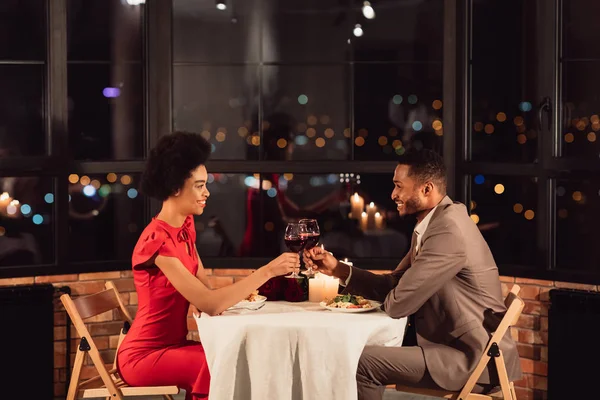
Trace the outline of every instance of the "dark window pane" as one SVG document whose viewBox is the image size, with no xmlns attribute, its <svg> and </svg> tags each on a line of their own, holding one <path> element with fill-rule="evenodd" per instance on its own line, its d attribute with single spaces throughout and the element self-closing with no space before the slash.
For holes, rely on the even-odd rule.
<svg viewBox="0 0 600 400">
<path fill-rule="evenodd" d="M 373 160 L 394 159 L 411 147 L 432 149 L 441 154 L 443 149 L 442 102 L 442 68 L 440 64 L 395 64 L 363 65 L 357 64 L 355 68 L 354 84 L 355 90 L 354 100 L 355 130 L 355 160 Z"/>
<path fill-rule="evenodd" d="M 597 87 L 600 83 L 600 78 L 597 72 L 600 67 L 600 60 L 595 62 L 569 62 L 564 64 L 563 85 L 564 101 L 564 117 L 563 134 L 561 140 L 563 157 L 584 158 L 592 158 L 597 159 L 600 155 L 600 102 L 600 97 L 595 89 L 590 91 L 590 87 Z"/>
<path fill-rule="evenodd" d="M 46 59 L 46 17 L 45 0 L 2 0 L 0 3 L 0 60 L 35 60 L 42 61 Z"/>
<path fill-rule="evenodd" d="M 261 13 L 258 0 L 229 0 L 223 3 L 228 7 L 224 10 L 217 9 L 215 1 L 177 0 L 173 0 L 173 56 L 175 62 L 230 62 L 259 61 L 260 45 Z"/>
<path fill-rule="evenodd" d="M 0 177 L 0 267 L 7 266 L 42 264 L 50 264 L 54 262 L 54 206 L 53 179 L 44 177 Z"/>
<path fill-rule="evenodd" d="M 68 66 L 69 126 L 69 142 L 73 156 L 77 159 L 100 160 L 141 158 L 143 154 L 143 77 L 142 68 L 139 63 L 113 64 L 70 64 Z"/>
<path fill-rule="evenodd" d="M 563 9 L 563 53 L 566 58 L 600 58 L 600 49 L 597 44 L 597 35 L 594 30 L 597 24 L 597 15 L 600 14 L 600 2 L 592 0 L 570 0 L 561 2 Z"/>
<path fill-rule="evenodd" d="M 256 88 L 257 80 L 257 70 L 255 66 L 235 67 L 175 66 L 173 76 L 174 125 L 176 130 L 185 130 L 200 133 L 214 145 L 211 159 L 258 159 L 257 149 L 260 142 L 258 132 L 258 110 Z"/>
<path fill-rule="evenodd" d="M 321 242 L 338 257 L 359 258 L 388 257 L 400 260 L 408 249 L 415 218 L 399 218 L 394 204 L 389 197 L 392 190 L 392 174 L 371 174 L 363 177 L 355 173 L 341 174 L 288 174 L 218 174 L 209 172 L 208 188 L 211 194 L 204 214 L 196 218 L 197 242 L 198 250 L 201 256 L 274 257 L 287 250 L 283 241 L 283 234 L 287 220 L 306 217 L 318 219 L 321 229 Z M 370 202 L 374 203 L 370 218 L 362 223 L 360 212 L 357 218 L 351 218 L 351 206 L 349 199 L 355 190 L 360 194 L 366 212 Z M 389 269 L 396 266 L 394 261 Z"/>
<path fill-rule="evenodd" d="M 597 223 L 600 218 L 600 179 L 585 179 L 573 177 L 569 179 L 561 179 L 556 182 L 556 211 L 557 215 L 556 232 L 556 245 L 557 267 L 563 269 L 595 271 L 600 271 L 600 234 Z"/>
<path fill-rule="evenodd" d="M 138 190 L 140 179 L 139 174 L 120 174 L 108 173 L 103 174 L 84 176 L 73 174 L 69 175 L 69 253 L 71 261 L 130 260 L 133 249 L 147 222 L 145 218 L 145 202 Z"/>
<path fill-rule="evenodd" d="M 262 74 L 264 111 L 263 118 L 263 130 L 264 158 L 268 160 L 315 160 L 348 159 L 350 155 L 349 141 L 350 133 L 348 73 L 347 66 L 263 66 Z"/>
<path fill-rule="evenodd" d="M 470 177 L 471 197 L 471 218 L 477 223 L 493 254 L 497 264 L 507 264 L 529 266 L 536 265 L 537 256 L 536 243 L 537 232 L 536 227 L 536 220 L 540 217 L 536 214 L 537 200 L 537 178 L 474 175 Z"/>
<path fill-rule="evenodd" d="M 344 61 L 348 59 L 349 47 L 348 41 L 351 35 L 351 23 L 349 16 L 348 2 L 336 0 L 266 0 L 263 5 L 264 9 L 264 16 L 262 30 L 262 62 L 276 62 L 280 61 L 293 62 L 323 62 Z"/>
<path fill-rule="evenodd" d="M 515 162 L 533 162 L 537 157 L 537 138 L 540 133 L 536 118 L 536 107 L 541 94 L 537 95 L 538 85 L 538 70 L 542 59 L 536 51 L 535 15 L 537 2 L 525 2 L 518 0 L 499 2 L 474 2 L 473 9 L 472 52 L 472 80 L 471 123 L 470 130 L 473 160 L 478 161 Z"/>
<path fill-rule="evenodd" d="M 355 2 L 352 26 L 354 32 L 356 22 L 360 24 L 363 34 L 359 37 L 352 35 L 352 41 L 354 49 L 354 56 L 355 60 L 380 61 L 388 61 L 397 60 L 408 61 L 441 62 L 443 55 L 443 0 L 407 1 L 384 0 L 371 2 L 376 16 L 372 21 L 363 17 L 362 2 Z"/>
<path fill-rule="evenodd" d="M 414 222 L 411 218 L 403 219 L 399 218 L 390 194 L 393 188 L 391 171 L 389 175 L 385 174 L 378 175 L 342 174 L 263 174 L 260 182 L 256 176 L 249 176 L 244 184 L 249 186 L 247 197 L 248 221 L 243 241 L 240 247 L 240 254 L 244 256 L 263 256 L 274 257 L 287 249 L 282 239 L 287 221 L 303 218 L 314 218 L 318 220 L 321 232 L 321 243 L 338 257 L 351 259 L 362 258 L 393 258 L 399 261 L 407 251 Z M 355 189 L 364 206 L 353 215 L 350 199 Z M 363 209 L 366 214 L 362 216 Z"/>
<path fill-rule="evenodd" d="M 252 226 L 260 224 L 260 215 L 248 213 L 249 180 L 248 176 L 253 178 L 253 174 L 229 174 L 211 173 L 209 165 L 208 188 L 210 195 L 204 213 L 200 216 L 195 218 L 197 235 L 197 248 L 201 257 L 222 256 L 236 256 L 240 254 L 240 248 L 246 234 L 246 223 Z"/>
<path fill-rule="evenodd" d="M 68 36 L 68 60 L 78 60 L 111 61 L 115 62 L 132 61 L 141 61 L 143 52 L 143 15 L 145 6 L 142 4 L 133 6 L 122 0 L 67 0 Z"/>
<path fill-rule="evenodd" d="M 45 65 L 0 65 L 0 87 L 2 91 L 0 98 L 0 157 L 13 157 L 40 155 L 45 153 L 46 137 L 44 118 L 44 87 Z"/>
</svg>

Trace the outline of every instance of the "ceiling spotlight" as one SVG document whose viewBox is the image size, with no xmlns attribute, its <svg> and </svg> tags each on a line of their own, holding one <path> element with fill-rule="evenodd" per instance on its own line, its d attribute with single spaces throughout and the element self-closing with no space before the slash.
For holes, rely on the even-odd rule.
<svg viewBox="0 0 600 400">
<path fill-rule="evenodd" d="M 226 10 L 227 7 L 224 1 L 216 0 L 216 8 L 221 11 Z"/>
<path fill-rule="evenodd" d="M 375 13 L 374 9 L 369 1 L 364 1 L 362 9 L 362 12 L 365 18 L 370 19 L 371 19 L 375 18 Z"/>
<path fill-rule="evenodd" d="M 354 28 L 353 33 L 356 37 L 361 37 L 363 34 L 363 30 L 360 24 L 357 23 Z"/>
</svg>

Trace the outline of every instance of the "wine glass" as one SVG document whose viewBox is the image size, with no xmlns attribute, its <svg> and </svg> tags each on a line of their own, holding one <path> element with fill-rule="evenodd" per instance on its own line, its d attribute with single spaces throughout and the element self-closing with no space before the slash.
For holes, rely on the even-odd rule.
<svg viewBox="0 0 600 400">
<path fill-rule="evenodd" d="M 305 247 L 306 250 L 309 250 L 317 245 L 320 239 L 320 231 L 319 226 L 317 220 L 313 219 L 302 219 L 298 222 L 305 224 L 307 228 L 307 237 Z M 301 272 L 308 276 L 312 276 L 316 273 L 311 269 L 307 269 Z"/>
<path fill-rule="evenodd" d="M 308 235 L 307 228 L 306 224 L 302 223 L 292 223 L 288 223 L 285 231 L 284 240 L 287 247 L 293 252 L 297 252 L 301 258 L 301 253 L 305 246 Z M 294 271 L 292 274 L 284 276 L 287 278 L 299 278 L 300 276 Z"/>
</svg>

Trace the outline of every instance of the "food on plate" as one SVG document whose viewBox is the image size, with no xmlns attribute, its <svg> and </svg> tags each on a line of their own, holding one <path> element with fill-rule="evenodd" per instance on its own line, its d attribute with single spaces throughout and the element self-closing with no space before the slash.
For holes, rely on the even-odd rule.
<svg viewBox="0 0 600 400">
<path fill-rule="evenodd" d="M 258 290 L 254 290 L 249 296 L 248 295 L 244 301 L 250 302 L 254 302 L 258 300 L 259 300 L 259 292 Z"/>
<path fill-rule="evenodd" d="M 330 300 L 326 300 L 326 307 L 339 308 L 353 309 L 362 308 L 372 308 L 373 306 L 370 301 L 361 296 L 357 296 L 349 294 L 343 295 L 338 295 L 334 298 Z"/>
</svg>

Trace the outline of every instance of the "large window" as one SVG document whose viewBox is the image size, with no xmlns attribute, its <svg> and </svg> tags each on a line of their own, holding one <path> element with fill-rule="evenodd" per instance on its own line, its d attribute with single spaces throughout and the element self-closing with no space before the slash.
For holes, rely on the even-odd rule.
<svg viewBox="0 0 600 400">
<path fill-rule="evenodd" d="M 594 45 L 594 17 L 600 10 L 597 1 L 383 0 L 372 3 L 377 17 L 368 19 L 361 0 L 225 0 L 225 8 L 210 0 L 30 0 L 5 0 L 0 7 L 0 188 L 0 277 L 127 269 L 138 234 L 160 207 L 137 192 L 144 159 L 159 137 L 175 129 L 197 132 L 211 141 L 213 152 L 209 166 L 211 198 L 205 214 L 196 220 L 198 250 L 211 268 L 258 267 L 285 249 L 280 241 L 286 221 L 301 217 L 318 218 L 325 247 L 365 268 L 392 269 L 406 250 L 415 221 L 398 217 L 390 197 L 395 158 L 410 148 L 431 148 L 443 154 L 450 172 L 450 193 L 465 203 L 490 246 L 503 274 L 563 280 L 600 282 L 600 255 L 596 247 L 600 164 L 600 101 L 595 93 L 600 54 Z"/>
<path fill-rule="evenodd" d="M 37 0 L 24 2 L 7 0 L 0 7 L 0 83 L 3 90 L 0 96 L 0 228 L 0 276 L 22 276 L 125 268 L 139 234 L 147 221 L 149 208 L 136 189 L 149 136 L 145 99 L 146 66 L 145 49 L 145 6 L 119 0 Z"/>
<path fill-rule="evenodd" d="M 400 219 L 390 198 L 395 157 L 412 147 L 443 150 L 443 48 L 444 0 L 429 0 L 417 2 L 379 1 L 374 4 L 376 19 L 365 19 L 361 2 L 330 0 L 228 0 L 223 10 L 208 1 L 173 0 L 173 128 L 199 132 L 213 144 L 212 160 L 208 166 L 211 196 L 204 215 L 197 219 L 198 249 L 206 265 L 217 266 L 226 262 L 212 257 L 229 257 L 228 262 L 255 267 L 286 250 L 282 238 L 287 221 L 305 217 L 317 219 L 321 227 L 322 243 L 339 257 L 348 258 L 365 268 L 393 268 L 408 249 L 414 221 Z"/>
<path fill-rule="evenodd" d="M 468 111 L 462 136 L 458 166 L 461 198 L 471 204 L 472 217 L 479 225 L 504 273 L 553 279 L 597 281 L 600 277 L 600 257 L 597 248 L 598 231 L 592 225 L 600 217 L 597 205 L 600 187 L 598 180 L 600 150 L 596 136 L 600 128 L 600 102 L 594 88 L 598 79 L 599 53 L 589 42 L 595 36 L 588 26 L 593 15 L 600 10 L 600 4 L 593 1 L 484 1 L 470 0 L 465 2 L 467 19 L 464 78 L 467 83 L 463 99 Z"/>
</svg>

